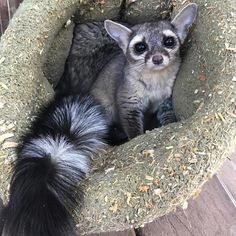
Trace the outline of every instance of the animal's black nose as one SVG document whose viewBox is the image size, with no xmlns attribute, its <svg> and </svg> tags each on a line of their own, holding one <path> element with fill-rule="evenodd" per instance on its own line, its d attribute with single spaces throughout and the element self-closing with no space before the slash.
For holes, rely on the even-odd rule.
<svg viewBox="0 0 236 236">
<path fill-rule="evenodd" d="M 153 63 L 157 65 L 159 65 L 163 63 L 163 59 L 164 60 L 162 55 L 154 55 L 152 58 Z"/>
</svg>

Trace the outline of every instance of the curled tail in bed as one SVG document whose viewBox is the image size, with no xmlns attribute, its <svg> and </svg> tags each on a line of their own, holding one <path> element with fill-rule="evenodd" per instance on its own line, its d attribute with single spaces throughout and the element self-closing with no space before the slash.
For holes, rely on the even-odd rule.
<svg viewBox="0 0 236 236">
<path fill-rule="evenodd" d="M 69 96 L 67 97 L 57 98 L 43 110 L 33 124 L 29 132 L 23 137 L 22 144 L 18 149 L 18 154 L 17 159 L 14 164 L 10 190 L 10 199 L 8 204 L 4 211 L 4 221 L 3 236 L 75 236 L 76 232 L 75 225 L 71 214 L 74 209 L 82 204 L 83 197 L 83 193 L 79 185 L 88 173 L 92 156 L 104 147 L 103 139 L 107 130 L 105 120 L 101 108 L 95 104 L 91 97 Z"/>
</svg>

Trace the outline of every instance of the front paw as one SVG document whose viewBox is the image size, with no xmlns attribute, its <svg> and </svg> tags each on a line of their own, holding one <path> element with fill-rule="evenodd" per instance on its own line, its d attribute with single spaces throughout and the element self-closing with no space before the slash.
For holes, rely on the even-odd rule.
<svg viewBox="0 0 236 236">
<path fill-rule="evenodd" d="M 144 123 L 144 119 L 142 111 L 139 109 L 132 109 L 134 110 L 127 111 L 125 115 L 127 116 L 122 119 L 122 125 L 129 140 L 134 138 L 144 133 L 144 129 L 143 125 Z"/>
<path fill-rule="evenodd" d="M 165 100 L 161 103 L 157 111 L 157 119 L 159 122 L 160 126 L 162 126 L 166 125 L 170 123 L 177 122 L 177 119 L 174 112 L 172 102 L 172 98 L 169 98 Z"/>
<path fill-rule="evenodd" d="M 141 121 L 137 121 L 137 119 L 135 123 L 134 121 L 136 119 L 132 120 L 133 121 L 129 122 L 129 126 L 127 126 L 125 130 L 129 140 L 130 140 L 144 133 L 143 127 L 143 123 Z"/>
<path fill-rule="evenodd" d="M 177 119 L 175 115 L 174 111 L 168 111 L 164 113 L 163 113 L 158 117 L 160 125 L 162 126 L 172 123 L 177 122 Z"/>
</svg>

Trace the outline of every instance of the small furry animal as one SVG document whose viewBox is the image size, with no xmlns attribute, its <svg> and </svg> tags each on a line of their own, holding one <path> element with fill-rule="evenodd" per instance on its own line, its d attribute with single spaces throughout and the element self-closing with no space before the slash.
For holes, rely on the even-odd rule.
<svg viewBox="0 0 236 236">
<path fill-rule="evenodd" d="M 146 109 L 152 112 L 157 109 L 162 112 L 161 102 L 170 96 L 173 84 L 179 65 L 178 51 L 186 36 L 189 28 L 195 19 L 197 8 L 196 4 L 190 4 L 177 15 L 172 22 L 151 23 L 135 26 L 131 29 L 110 21 L 106 21 L 105 25 L 108 32 L 118 43 L 124 53 L 117 56 L 106 67 L 101 58 L 99 65 L 102 70 L 97 79 L 92 75 L 88 84 L 83 82 L 83 68 L 71 69 L 65 83 L 59 84 L 57 96 L 38 115 L 31 127 L 29 132 L 24 135 L 17 151 L 17 158 L 13 166 L 13 175 L 11 180 L 9 202 L 3 213 L 4 224 L 3 231 L 3 236 L 77 236 L 76 230 L 72 215 L 72 211 L 78 206 L 82 206 L 83 192 L 80 186 L 90 168 L 91 157 L 99 152 L 104 146 L 104 139 L 106 138 L 110 122 L 107 118 L 112 117 L 112 122 L 120 119 L 126 133 L 130 139 L 143 132 L 142 114 Z M 81 90 L 80 82 L 93 95 L 77 95 L 76 86 Z M 60 91 L 68 82 L 69 88 L 66 92 Z M 111 76 L 110 69 L 105 68 L 111 68 L 117 72 L 116 76 Z M 99 69 L 91 68 L 92 73 L 98 73 Z M 94 48 L 94 55 L 99 54 L 99 49 Z M 79 82 L 76 82 L 76 73 L 79 73 Z M 103 96 L 97 92 L 101 89 Z M 91 61 L 90 66 L 96 66 Z M 94 82 L 93 89 L 89 88 Z M 124 70 L 124 74 L 119 72 Z"/>
<path fill-rule="evenodd" d="M 188 4 L 171 22 L 164 21 L 140 24 L 130 28 L 110 20 L 105 20 L 105 28 L 109 35 L 116 41 L 123 52 L 108 63 L 100 73 L 91 90 L 91 93 L 95 98 L 105 109 L 109 123 L 110 124 L 116 123 L 121 124 L 129 140 L 144 133 L 146 127 L 145 120 L 155 114 L 159 114 L 158 108 L 165 100 L 170 98 L 175 79 L 180 66 L 180 60 L 179 51 L 188 33 L 189 29 L 195 20 L 197 12 L 197 4 Z M 159 124 L 164 125 L 171 120 L 168 119 L 161 119 Z"/>
</svg>

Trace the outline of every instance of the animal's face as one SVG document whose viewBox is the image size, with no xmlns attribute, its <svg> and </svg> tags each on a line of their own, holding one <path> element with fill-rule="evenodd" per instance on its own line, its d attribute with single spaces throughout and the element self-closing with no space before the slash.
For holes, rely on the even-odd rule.
<svg viewBox="0 0 236 236">
<path fill-rule="evenodd" d="M 152 70 L 161 70 L 167 67 L 171 64 L 175 62 L 175 60 L 179 58 L 180 41 L 177 35 L 173 26 L 168 22 L 164 22 L 162 21 L 158 23 L 147 23 L 140 25 L 135 26 L 132 30 L 133 33 L 131 34 L 130 39 L 125 52 L 127 58 L 130 63 L 138 65 L 142 65 Z"/>
<path fill-rule="evenodd" d="M 137 25 L 130 29 L 123 25 L 114 22 L 109 20 L 105 21 L 105 27 L 109 35 L 115 40 L 116 40 L 120 47 L 123 51 L 127 58 L 129 62 L 135 65 L 141 65 L 146 67 L 152 70 L 161 70 L 167 67 L 175 62 L 175 60 L 179 58 L 179 49 L 181 45 L 184 41 L 188 33 L 189 29 L 193 23 L 196 17 L 197 11 L 197 4 L 188 4 L 185 8 L 181 10 L 174 19 L 170 22 L 165 21 L 161 21 L 157 23 L 146 23 Z"/>
</svg>

